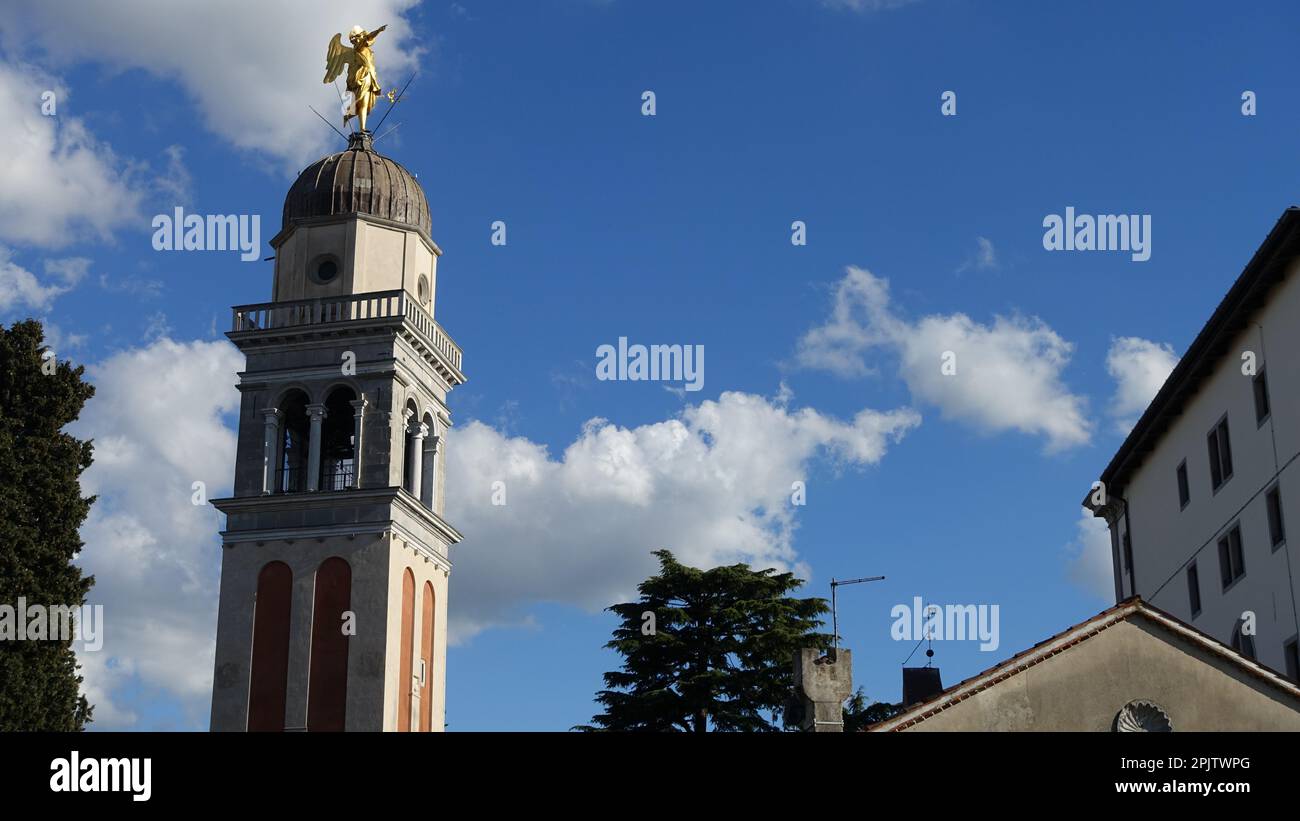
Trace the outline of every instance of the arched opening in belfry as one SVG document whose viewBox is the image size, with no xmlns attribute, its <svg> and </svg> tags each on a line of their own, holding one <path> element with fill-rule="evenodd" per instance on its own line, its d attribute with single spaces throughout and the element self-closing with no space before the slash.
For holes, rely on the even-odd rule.
<svg viewBox="0 0 1300 821">
<path fill-rule="evenodd" d="M 411 493 L 415 493 L 417 477 L 415 444 L 418 442 L 417 429 L 419 418 L 418 410 L 413 400 L 407 400 L 402 419 L 402 440 L 403 472 L 402 487 Z"/>
<path fill-rule="evenodd" d="M 309 400 L 304 391 L 295 390 L 286 395 L 281 404 L 282 415 L 280 443 L 281 453 L 278 486 L 280 492 L 300 492 L 306 490 L 309 453 L 310 423 L 307 407 Z"/>
<path fill-rule="evenodd" d="M 423 451 L 421 463 L 421 474 L 420 497 L 422 503 L 430 510 L 434 509 L 437 452 L 438 440 L 435 434 L 436 427 L 432 415 L 427 413 L 422 420 L 428 433 L 422 442 Z"/>
<path fill-rule="evenodd" d="M 326 414 L 321 427 L 321 471 L 319 487 L 322 491 L 342 490 L 356 486 L 355 418 L 352 404 L 357 398 L 355 391 L 345 386 L 338 386 L 331 391 L 325 401 Z"/>
</svg>

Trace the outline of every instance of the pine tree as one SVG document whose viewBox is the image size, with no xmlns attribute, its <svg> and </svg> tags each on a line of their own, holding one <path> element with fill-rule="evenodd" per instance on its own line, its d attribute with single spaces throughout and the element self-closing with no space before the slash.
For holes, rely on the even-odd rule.
<svg viewBox="0 0 1300 821">
<path fill-rule="evenodd" d="M 824 598 L 795 599 L 787 594 L 804 583 L 790 574 L 769 569 L 756 571 L 744 564 L 701 570 L 679 564 L 668 550 L 656 551 L 661 571 L 639 585 L 640 600 L 609 607 L 622 621 L 607 646 L 625 656 L 621 670 L 604 674 L 606 688 L 595 696 L 606 712 L 593 718 L 595 726 L 580 728 L 625 731 L 781 731 L 780 717 L 792 689 L 792 660 L 799 647 L 828 647 L 830 635 L 814 632 L 828 608 Z"/>
<path fill-rule="evenodd" d="M 93 582 L 72 561 L 83 546 L 78 531 L 94 499 L 80 496 L 79 476 L 92 462 L 92 444 L 69 435 L 62 429 L 77 418 L 85 402 L 93 395 L 93 387 L 82 380 L 83 368 L 44 360 L 43 329 L 39 322 L 28 320 L 0 330 L 0 604 L 16 607 L 21 596 L 27 604 L 81 606 Z M 83 729 L 93 709 L 79 692 L 81 680 L 70 640 L 4 640 L 0 642 L 0 731 L 71 731 Z"/>
</svg>

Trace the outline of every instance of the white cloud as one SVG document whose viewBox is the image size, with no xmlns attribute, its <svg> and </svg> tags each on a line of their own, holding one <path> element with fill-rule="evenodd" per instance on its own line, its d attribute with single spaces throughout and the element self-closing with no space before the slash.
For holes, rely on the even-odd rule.
<svg viewBox="0 0 1300 821">
<path fill-rule="evenodd" d="M 72 257 L 59 259 L 45 259 L 44 266 L 46 274 L 58 277 L 71 287 L 80 283 L 88 273 L 91 263 L 90 259 L 83 257 Z"/>
<path fill-rule="evenodd" d="M 561 602 L 594 609 L 635 595 L 635 585 L 656 569 L 652 550 L 667 548 L 686 564 L 707 567 L 734 562 L 801 569 L 792 541 L 797 520 L 790 502 L 793 481 L 807 480 L 809 464 L 819 452 L 839 466 L 861 467 L 879 462 L 887 449 L 921 421 L 909 408 L 880 413 L 865 409 L 848 422 L 827 417 L 810 408 L 788 409 L 788 391 L 773 401 L 751 394 L 731 392 L 686 408 L 678 418 L 628 429 L 601 419 L 591 419 L 559 459 L 552 459 L 545 447 L 521 437 L 510 438 L 476 420 L 452 431 L 448 438 L 448 517 L 467 537 L 455 550 L 451 622 L 454 640 L 462 640 L 487 627 L 521 622 L 525 605 L 535 602 Z M 505 482 L 506 505 L 491 504 L 495 481 Z M 809 504 L 816 504 L 816 487 L 809 489 Z"/>
<path fill-rule="evenodd" d="M 48 349 L 54 351 L 58 359 L 67 359 L 63 352 L 79 349 L 83 347 L 87 339 L 86 334 L 67 333 L 47 318 L 42 321 L 44 332 L 44 342 Z"/>
<path fill-rule="evenodd" d="M 1106 360 L 1107 370 L 1116 383 L 1116 390 L 1110 409 L 1120 431 L 1125 434 L 1132 430 L 1141 414 L 1161 387 L 1179 360 L 1171 346 L 1135 337 L 1113 338 Z"/>
<path fill-rule="evenodd" d="M 57 81 L 26 65 L 18 66 L 0 61 L 0 107 L 7 119 L 5 182 L 0 188 L 0 241 L 44 247 L 60 247 L 82 238 L 109 239 L 114 229 L 139 219 L 140 199 L 136 175 L 109 147 L 97 141 L 80 120 L 68 113 L 66 92 Z M 53 118 L 41 114 L 40 93 L 54 89 L 62 107 Z M 6 26 L 10 18 L 20 14 L 6 14 Z"/>
<path fill-rule="evenodd" d="M 1076 539 L 1067 547 L 1068 562 L 1067 571 L 1068 578 L 1081 589 L 1104 600 L 1114 600 L 1114 573 L 1109 530 L 1104 519 L 1094 517 L 1090 510 L 1083 508 L 1077 524 L 1078 532 Z"/>
<path fill-rule="evenodd" d="M 999 266 L 996 250 L 991 240 L 981 236 L 976 238 L 977 242 L 977 247 L 973 254 L 967 258 L 957 270 L 958 274 L 969 270 L 982 271 L 996 270 Z"/>
<path fill-rule="evenodd" d="M 1061 378 L 1074 347 L 1038 318 L 996 316 L 991 324 L 982 324 L 961 313 L 925 316 L 913 322 L 902 317 L 891 307 L 888 281 L 851 265 L 837 286 L 831 315 L 825 323 L 808 331 L 798 342 L 795 364 L 853 378 L 875 372 L 865 357 L 872 350 L 883 349 L 898 357 L 899 373 L 915 398 L 938 407 L 945 418 L 961 420 L 984 432 L 1016 431 L 1045 437 L 1050 452 L 1088 443 L 1093 426 L 1086 416 L 1086 399 L 1069 391 Z M 954 354 L 955 373 L 948 375 L 942 369 L 947 352 Z"/>
<path fill-rule="evenodd" d="M 50 308 L 54 299 L 67 291 L 68 287 L 55 284 L 43 284 L 33 273 L 11 261 L 9 250 L 0 246 L 0 313 L 26 308 L 36 311 L 45 311 Z"/>
<path fill-rule="evenodd" d="M 594 609 L 633 594 L 635 585 L 655 568 L 649 551 L 666 546 L 695 566 L 747 560 L 761 566 L 800 567 L 792 542 L 797 519 L 790 504 L 791 483 L 806 479 L 810 461 L 820 453 L 837 469 L 870 466 L 921 420 L 912 410 L 861 411 L 850 421 L 833 419 L 808 408 L 790 410 L 787 388 L 774 400 L 736 392 L 687 408 L 679 418 L 629 429 L 593 418 L 558 461 L 549 457 L 545 447 L 474 421 L 454 430 L 448 441 L 449 518 L 469 536 L 456 550 L 451 629 L 460 640 L 490 626 L 530 624 L 525 607 L 536 602 L 563 602 Z M 82 655 L 85 690 L 97 707 L 95 726 L 110 729 L 138 722 L 127 696 L 139 688 L 168 695 L 185 708 L 190 726 L 203 726 L 210 697 L 220 554 L 220 516 L 211 508 L 191 505 L 192 482 L 205 481 L 209 498 L 227 489 L 233 474 L 235 435 L 221 417 L 236 409 L 235 373 L 244 362 L 227 341 L 178 343 L 164 337 L 144 347 L 121 352 L 87 369 L 97 392 L 72 432 L 95 441 L 94 463 L 83 477 L 83 492 L 100 496 L 82 530 L 81 566 L 97 578 L 87 603 L 104 605 L 105 637 L 102 651 Z M 507 482 L 507 506 L 491 505 L 492 481 Z"/>
<path fill-rule="evenodd" d="M 10 249 L 0 245 L 0 315 L 25 308 L 32 312 L 47 312 L 55 299 L 75 287 L 87 274 L 91 261 L 84 257 L 48 258 L 43 261 L 47 279 L 43 281 L 26 269 L 12 261 Z"/>
<path fill-rule="evenodd" d="M 388 24 L 376 46 L 377 70 L 386 90 L 403 84 L 429 45 L 416 40 L 402 16 L 417 0 L 319 0 L 310 4 L 233 0 L 217 3 L 176 3 L 171 0 L 121 0 L 111 3 L 86 3 L 75 0 L 46 0 L 7 12 L 5 44 L 12 50 L 30 35 L 57 61 L 97 61 L 119 70 L 141 69 L 166 80 L 174 80 L 196 104 L 206 127 L 241 149 L 264 152 L 297 170 L 339 141 L 306 107 L 311 104 L 332 121 L 341 121 L 337 90 L 323 82 L 326 47 L 332 36 L 357 24 L 372 29 Z M 129 94 L 129 81 L 118 85 Z"/>
<path fill-rule="evenodd" d="M 236 439 L 221 417 L 237 408 L 236 373 L 244 364 L 237 350 L 226 341 L 179 343 L 163 337 L 144 347 L 120 352 L 87 369 L 96 393 L 71 431 L 95 442 L 94 462 L 82 477 L 83 493 L 99 495 L 81 532 L 85 545 L 78 562 L 96 578 L 87 603 L 104 605 L 104 646 L 99 652 L 82 654 L 87 692 L 97 704 L 94 726 L 108 728 L 133 723 L 135 714 L 119 704 L 120 689 L 136 680 L 166 693 L 187 708 L 192 724 L 203 726 L 210 694 L 220 554 L 220 515 L 210 506 L 194 506 L 191 501 L 194 481 L 205 482 L 209 499 L 231 483 Z"/>
</svg>

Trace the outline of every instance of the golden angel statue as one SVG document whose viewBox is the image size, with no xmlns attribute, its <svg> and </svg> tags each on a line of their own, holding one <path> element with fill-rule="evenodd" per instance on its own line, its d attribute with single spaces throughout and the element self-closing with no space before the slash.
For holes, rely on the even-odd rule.
<svg viewBox="0 0 1300 821">
<path fill-rule="evenodd" d="M 324 83 L 331 83 L 348 68 L 346 87 L 353 97 L 344 110 L 344 126 L 354 116 L 359 119 L 361 130 L 365 132 L 367 116 L 373 108 L 382 90 L 375 68 L 372 45 L 376 37 L 387 28 L 386 24 L 372 32 L 367 32 L 359 26 L 354 26 L 348 34 L 352 47 L 343 46 L 341 34 L 336 33 L 328 46 Z"/>
</svg>

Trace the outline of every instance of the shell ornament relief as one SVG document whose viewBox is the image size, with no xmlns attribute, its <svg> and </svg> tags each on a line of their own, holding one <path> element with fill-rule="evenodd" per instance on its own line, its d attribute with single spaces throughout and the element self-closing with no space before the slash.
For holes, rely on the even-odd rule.
<svg viewBox="0 0 1300 821">
<path fill-rule="evenodd" d="M 1134 700 L 1125 705 L 1117 714 L 1114 721 L 1114 732 L 1171 732 L 1173 728 L 1168 714 L 1160 707 L 1151 701 L 1143 700 Z"/>
</svg>

